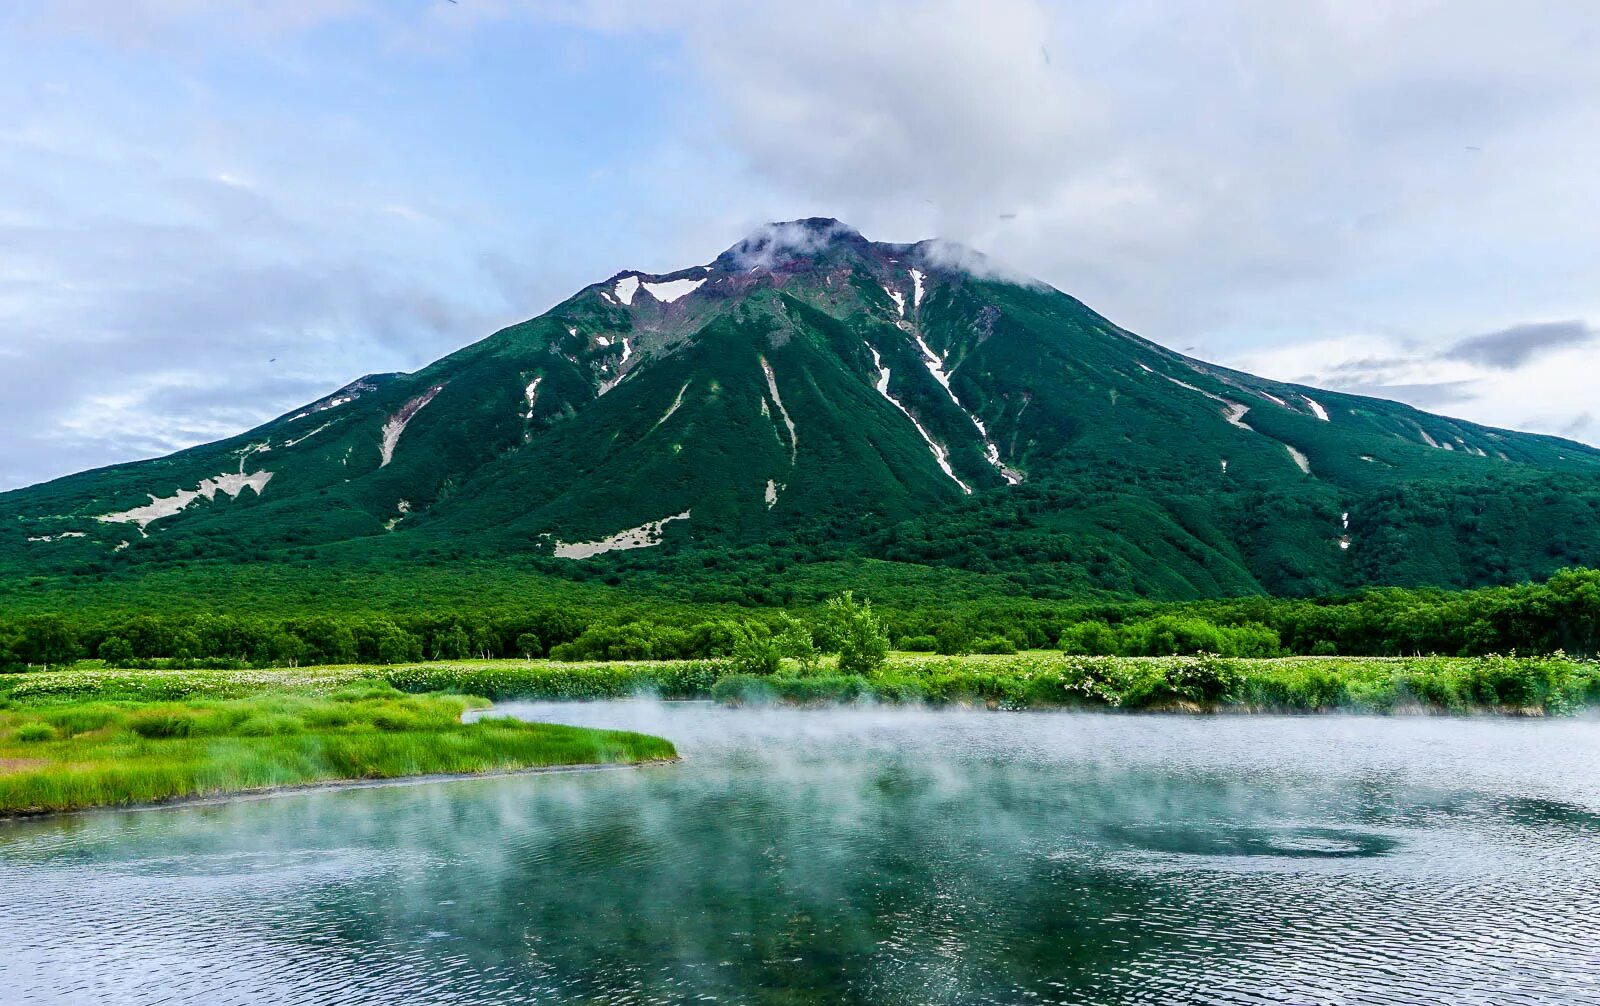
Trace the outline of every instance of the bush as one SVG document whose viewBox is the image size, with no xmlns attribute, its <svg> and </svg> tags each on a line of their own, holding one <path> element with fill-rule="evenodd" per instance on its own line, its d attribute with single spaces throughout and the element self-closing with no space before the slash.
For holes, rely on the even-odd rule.
<svg viewBox="0 0 1600 1006">
<path fill-rule="evenodd" d="M 937 651 L 938 647 L 938 641 L 936 637 L 931 635 L 914 636 L 902 637 L 896 648 L 902 651 L 929 653 Z"/>
<path fill-rule="evenodd" d="M 973 652 L 981 654 L 1016 654 L 1018 650 L 1016 644 L 1008 638 L 999 636 L 994 636 L 977 640 L 972 646 Z"/>
<path fill-rule="evenodd" d="M 721 679 L 711 688 L 711 698 L 724 705 L 734 706 L 770 704 L 776 696 L 765 678 L 749 674 L 735 674 Z"/>
<path fill-rule="evenodd" d="M 936 651 L 942 655 L 963 655 L 972 651 L 972 633 L 969 626 L 958 620 L 944 622 L 935 632 Z"/>
<path fill-rule="evenodd" d="M 1120 654 L 1120 641 L 1117 631 L 1106 623 L 1095 621 L 1076 623 L 1061 632 L 1058 645 L 1061 650 L 1069 654 L 1110 656 Z"/>
</svg>

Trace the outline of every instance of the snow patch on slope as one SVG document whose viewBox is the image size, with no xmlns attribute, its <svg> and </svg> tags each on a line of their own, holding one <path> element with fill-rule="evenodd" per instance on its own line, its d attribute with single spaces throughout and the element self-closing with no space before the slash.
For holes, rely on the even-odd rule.
<svg viewBox="0 0 1600 1006">
<path fill-rule="evenodd" d="M 539 386 L 542 381 L 542 375 L 534 377 L 525 387 L 526 412 L 522 415 L 525 420 L 532 420 Z"/>
<path fill-rule="evenodd" d="M 886 286 L 882 286 L 885 292 L 895 304 L 898 313 L 900 317 L 905 317 L 905 298 L 903 294 Z"/>
<path fill-rule="evenodd" d="M 443 384 L 437 385 L 406 403 L 402 408 L 387 419 L 383 428 L 380 450 L 381 457 L 380 468 L 389 465 L 401 435 L 413 417 L 435 397 L 442 390 Z"/>
<path fill-rule="evenodd" d="M 920 269 L 913 268 L 909 271 L 913 282 L 913 309 L 919 309 L 925 294 L 924 281 L 924 275 Z"/>
<path fill-rule="evenodd" d="M 412 507 L 408 500 L 402 499 L 397 502 L 397 515 L 386 521 L 384 526 L 386 531 L 392 531 L 403 520 L 405 516 L 411 512 Z"/>
<path fill-rule="evenodd" d="M 685 520 L 690 518 L 693 510 L 686 510 L 681 513 L 669 516 L 621 531 L 597 541 L 569 543 L 557 541 L 554 553 L 555 557 L 581 559 L 609 552 L 661 545 L 663 526 L 675 520 Z"/>
<path fill-rule="evenodd" d="M 1020 473 L 1006 465 L 1001 459 L 998 445 L 989 437 L 986 426 L 980 418 L 967 410 L 953 391 L 950 375 L 944 370 L 945 358 L 935 354 L 919 332 L 913 332 L 913 337 L 922 355 L 925 364 L 930 373 L 945 391 L 952 402 L 972 422 L 984 444 L 986 461 L 1000 473 L 1008 485 L 1020 484 L 1022 477 Z"/>
<path fill-rule="evenodd" d="M 323 431 L 333 424 L 331 421 L 323 424 L 308 432 L 298 437 L 283 441 L 280 447 L 287 448 L 292 447 L 317 434 Z"/>
<path fill-rule="evenodd" d="M 354 401 L 364 393 L 376 389 L 376 385 L 364 380 L 358 380 L 309 406 L 305 410 L 289 418 L 290 422 L 299 420 L 315 413 L 338 407 Z"/>
<path fill-rule="evenodd" d="M 797 454 L 797 444 L 796 427 L 786 409 L 779 393 L 773 369 L 763 356 L 760 361 L 772 400 L 777 409 L 788 431 L 791 451 L 791 464 L 795 461 Z"/>
<path fill-rule="evenodd" d="M 615 297 L 625 305 L 631 306 L 631 302 L 640 285 L 640 280 L 637 274 L 621 277 L 616 283 L 614 289 Z"/>
<path fill-rule="evenodd" d="M 87 537 L 86 532 L 68 531 L 53 535 L 31 536 L 26 539 L 30 542 L 51 542 L 73 538 L 82 538 Z"/>
<path fill-rule="evenodd" d="M 1243 422 L 1243 416 L 1249 411 L 1249 407 L 1245 405 L 1167 375 L 1161 375 L 1171 382 L 1189 390 L 1194 391 L 1224 406 L 1224 418 L 1229 424 L 1241 429 L 1257 432 L 1247 424 Z"/>
<path fill-rule="evenodd" d="M 652 428 L 652 430 L 667 421 L 681 406 L 686 391 L 691 381 L 686 381 L 680 389 L 671 405 Z"/>
<path fill-rule="evenodd" d="M 703 277 L 699 279 L 682 279 L 660 282 L 644 282 L 641 286 L 660 303 L 672 303 L 693 292 L 701 286 L 706 281 Z"/>
<path fill-rule="evenodd" d="M 237 499 L 247 486 L 260 495 L 275 474 L 270 471 L 260 471 L 247 475 L 240 473 L 227 473 L 203 480 L 194 490 L 180 490 L 170 497 L 160 497 L 150 494 L 151 503 L 120 512 L 98 516 L 96 520 L 106 523 L 136 523 L 142 531 L 152 522 L 181 512 L 200 498 L 214 500 L 218 492 Z"/>
<path fill-rule="evenodd" d="M 769 479 L 766 484 L 764 495 L 765 506 L 770 510 L 776 504 L 781 487 L 775 480 Z"/>
<path fill-rule="evenodd" d="M 1321 404 L 1307 396 L 1302 394 L 1300 397 L 1307 403 L 1315 415 L 1319 420 L 1327 422 L 1331 421 L 1328 412 Z"/>
<path fill-rule="evenodd" d="M 909 410 L 889 393 L 888 389 L 891 373 L 889 369 L 883 366 L 880 355 L 875 348 L 867 344 L 878 376 L 874 386 L 878 392 L 908 418 L 929 448 L 936 462 L 942 471 L 958 485 L 965 494 L 972 495 L 972 489 L 957 476 L 949 462 L 949 452 L 931 437 L 929 433 Z"/>
<path fill-rule="evenodd" d="M 1243 404 L 1205 390 L 1168 375 L 1160 375 L 1175 384 L 1198 393 L 1224 406 L 1224 418 L 1229 424 L 1241 429 L 1266 436 L 1244 422 L 1243 418 L 1249 411 L 1249 406 Z M 1274 441 L 1280 443 L 1286 450 L 1295 464 L 1303 473 L 1310 474 L 1311 470 L 1308 457 L 1302 452 L 1290 445 L 1281 441 Z"/>
</svg>

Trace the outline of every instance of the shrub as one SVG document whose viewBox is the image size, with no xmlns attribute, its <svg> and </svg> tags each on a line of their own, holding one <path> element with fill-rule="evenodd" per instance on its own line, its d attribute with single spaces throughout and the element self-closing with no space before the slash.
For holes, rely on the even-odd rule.
<svg viewBox="0 0 1600 1006">
<path fill-rule="evenodd" d="M 902 637 L 896 648 L 902 651 L 927 653 L 934 652 L 938 649 L 938 639 L 932 635 Z"/>
<path fill-rule="evenodd" d="M 1001 636 L 994 636 L 977 640 L 972 647 L 973 652 L 981 654 L 1016 654 L 1018 650 L 1016 644 L 1008 638 Z"/>
<path fill-rule="evenodd" d="M 774 692 L 766 679 L 748 674 L 735 674 L 721 679 L 711 689 L 711 699 L 725 705 L 734 706 L 768 704 L 774 699 Z"/>
<path fill-rule="evenodd" d="M 1058 645 L 1061 650 L 1069 654 L 1110 656 L 1119 654 L 1120 643 L 1117 631 L 1103 622 L 1091 621 L 1077 623 L 1062 631 Z"/>
<path fill-rule="evenodd" d="M 941 625 L 935 632 L 936 651 L 942 655 L 961 655 L 972 652 L 972 632 L 966 624 L 957 620 L 953 620 Z"/>
</svg>

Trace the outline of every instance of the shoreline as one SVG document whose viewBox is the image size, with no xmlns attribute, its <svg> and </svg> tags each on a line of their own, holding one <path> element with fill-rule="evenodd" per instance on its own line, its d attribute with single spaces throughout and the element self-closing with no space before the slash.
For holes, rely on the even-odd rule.
<svg viewBox="0 0 1600 1006">
<path fill-rule="evenodd" d="M 569 774 L 646 768 L 679 764 L 682 757 L 623 762 L 540 766 L 465 773 L 436 773 L 378 778 L 339 779 L 251 788 L 237 791 L 174 797 L 169 799 L 122 805 L 103 805 L 63 810 L 43 810 L 0 813 L 0 827 L 14 823 L 95 814 L 157 811 L 260 801 L 319 792 L 385 788 L 523 776 Z"/>
</svg>

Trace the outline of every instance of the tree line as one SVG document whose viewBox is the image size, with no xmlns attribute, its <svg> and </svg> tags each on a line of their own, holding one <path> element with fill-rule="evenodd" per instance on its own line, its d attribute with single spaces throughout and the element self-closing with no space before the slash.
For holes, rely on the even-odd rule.
<svg viewBox="0 0 1600 1006">
<path fill-rule="evenodd" d="M 847 592 L 818 607 L 786 610 L 676 605 L 669 602 L 619 615 L 551 602 L 524 610 L 495 609 L 403 614 L 373 612 L 294 616 L 229 613 L 121 613 L 0 615 L 0 669 L 17 670 L 97 658 L 120 666 L 284 666 L 349 663 L 387 664 L 477 658 L 549 658 L 559 660 L 652 660 L 735 657 L 758 664 L 820 652 L 875 651 L 879 646 L 953 654 L 1057 648 L 1073 653 L 1122 656 L 1215 653 L 1223 656 L 1485 654 L 1600 653 L 1600 571 L 1575 567 L 1542 582 L 1458 592 L 1388 587 L 1317 600 L 1258 597 L 1162 604 L 1128 601 L 927 603 L 875 609 Z"/>
</svg>

